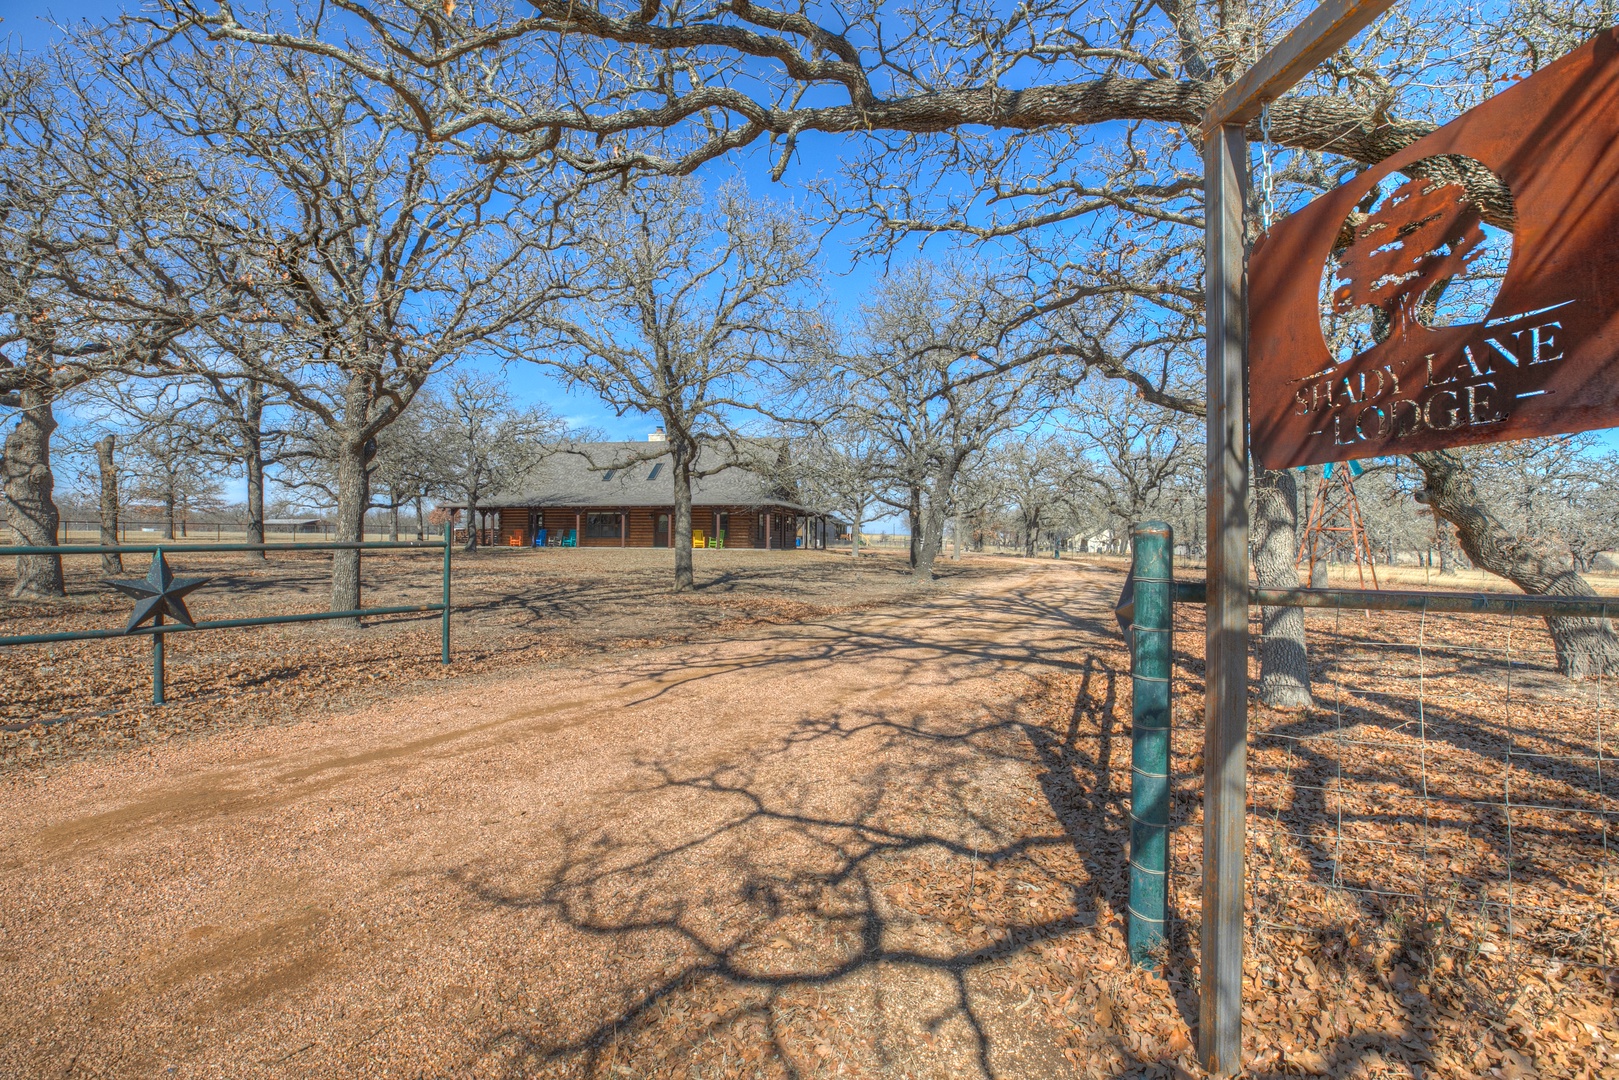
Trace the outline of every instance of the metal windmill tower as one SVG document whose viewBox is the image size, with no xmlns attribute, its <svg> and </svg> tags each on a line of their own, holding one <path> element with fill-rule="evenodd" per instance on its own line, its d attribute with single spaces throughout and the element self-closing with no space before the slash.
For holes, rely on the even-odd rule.
<svg viewBox="0 0 1619 1080">
<path fill-rule="evenodd" d="M 1379 588 L 1372 549 L 1354 486 L 1354 478 L 1363 471 L 1358 462 L 1351 461 L 1346 466 L 1327 464 L 1318 480 L 1296 560 L 1299 565 L 1308 560 L 1307 580 L 1313 587 L 1315 566 L 1329 542 L 1326 535 L 1330 533 L 1332 546 L 1336 547 L 1340 534 L 1345 534 L 1352 552 L 1362 589 L 1366 584 L 1367 572 L 1371 574 L 1372 588 Z"/>
</svg>

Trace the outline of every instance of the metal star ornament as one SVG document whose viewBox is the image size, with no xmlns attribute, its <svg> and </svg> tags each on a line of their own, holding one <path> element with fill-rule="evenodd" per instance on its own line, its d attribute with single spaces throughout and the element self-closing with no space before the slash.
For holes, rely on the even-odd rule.
<svg viewBox="0 0 1619 1080">
<path fill-rule="evenodd" d="M 161 551 L 155 554 L 147 578 L 131 580 L 101 579 L 105 583 L 134 598 L 138 601 L 124 632 L 129 633 L 148 620 L 160 619 L 165 614 L 172 616 L 176 622 L 188 626 L 195 626 L 183 599 L 185 595 L 207 583 L 209 578 L 174 578 Z"/>
</svg>

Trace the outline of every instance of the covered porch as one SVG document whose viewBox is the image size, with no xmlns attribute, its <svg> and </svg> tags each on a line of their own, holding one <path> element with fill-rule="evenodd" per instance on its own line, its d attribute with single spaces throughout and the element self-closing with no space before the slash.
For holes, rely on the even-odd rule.
<svg viewBox="0 0 1619 1080">
<path fill-rule="evenodd" d="M 624 507 L 502 507 L 480 512 L 480 544 L 506 547 L 611 547 L 670 548 L 673 543 L 673 512 L 666 506 Z M 761 507 L 699 506 L 692 509 L 692 547 L 697 548 L 739 548 L 769 550 L 823 549 L 838 537 L 840 524 L 828 516 L 779 505 Z"/>
</svg>

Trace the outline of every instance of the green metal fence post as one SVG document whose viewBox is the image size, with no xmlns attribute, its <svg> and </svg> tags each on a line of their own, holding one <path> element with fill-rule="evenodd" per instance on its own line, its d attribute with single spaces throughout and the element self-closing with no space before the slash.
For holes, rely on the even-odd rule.
<svg viewBox="0 0 1619 1080">
<path fill-rule="evenodd" d="M 158 707 L 164 704 L 165 661 L 164 652 L 164 635 L 161 629 L 164 622 L 163 615 L 160 610 L 153 619 L 154 632 L 152 636 L 152 654 L 153 704 Z M 163 559 L 162 548 L 156 548 L 152 557 L 154 565 Z"/>
<path fill-rule="evenodd" d="M 441 635 L 442 639 L 441 662 L 447 667 L 450 663 L 450 623 L 451 601 L 451 547 L 453 532 L 448 523 L 444 527 L 442 599 Z"/>
<path fill-rule="evenodd" d="M 1171 635 L 1172 529 L 1163 522 L 1146 522 L 1133 528 L 1134 613 L 1130 629 L 1132 692 L 1132 772 L 1130 818 L 1130 878 L 1128 947 L 1132 962 L 1147 965 L 1162 948 L 1165 932 L 1169 790 Z"/>
</svg>

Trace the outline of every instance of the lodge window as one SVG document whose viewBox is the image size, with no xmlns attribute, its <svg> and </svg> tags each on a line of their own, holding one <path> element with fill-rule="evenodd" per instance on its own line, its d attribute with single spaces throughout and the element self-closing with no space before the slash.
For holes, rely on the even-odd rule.
<svg viewBox="0 0 1619 1080">
<path fill-rule="evenodd" d="M 585 537 L 596 539 L 618 539 L 621 535 L 620 513 L 591 513 L 586 516 Z"/>
</svg>

